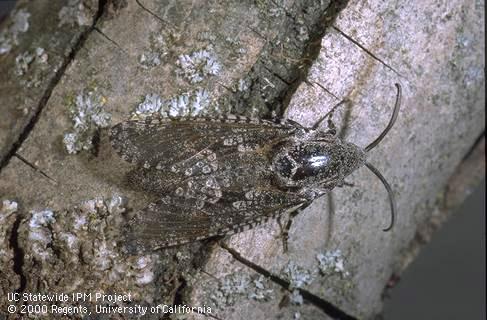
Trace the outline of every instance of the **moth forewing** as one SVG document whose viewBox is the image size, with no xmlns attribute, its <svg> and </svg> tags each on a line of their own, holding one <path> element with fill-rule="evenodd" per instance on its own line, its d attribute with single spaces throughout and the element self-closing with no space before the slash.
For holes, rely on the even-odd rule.
<svg viewBox="0 0 487 320">
<path fill-rule="evenodd" d="M 130 223 L 129 236 L 137 245 L 162 247 L 189 242 L 217 235 L 223 235 L 249 228 L 276 216 L 299 207 L 307 201 L 301 194 L 281 189 L 275 185 L 270 163 L 271 146 L 292 137 L 295 129 L 292 125 L 285 123 L 278 123 L 241 117 L 220 119 L 202 118 L 152 118 L 144 120 L 132 120 L 119 124 L 112 129 L 110 134 L 113 147 L 121 157 L 135 164 L 134 170 L 130 172 L 127 179 L 132 186 L 154 194 L 156 200 L 144 210 L 137 213 Z"/>
</svg>

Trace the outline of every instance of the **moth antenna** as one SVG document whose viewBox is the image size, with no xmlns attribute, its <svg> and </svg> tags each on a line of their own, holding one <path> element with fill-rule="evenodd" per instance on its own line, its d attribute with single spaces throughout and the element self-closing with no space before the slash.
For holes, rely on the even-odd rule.
<svg viewBox="0 0 487 320">
<path fill-rule="evenodd" d="M 378 138 L 377 138 L 364 149 L 366 153 L 367 152 L 369 151 L 379 144 L 381 141 L 386 135 L 392 127 L 394 124 L 397 118 L 399 111 L 401 102 L 402 90 L 402 89 L 399 83 L 394 84 L 397 88 L 397 94 L 394 108 L 393 113 L 388 125 L 387 126 L 384 131 L 380 134 Z"/>
<path fill-rule="evenodd" d="M 386 232 L 392 229 L 394 225 L 395 221 L 396 209 L 396 204 L 391 186 L 389 184 L 386 180 L 382 175 L 374 166 L 367 162 L 365 162 L 365 166 L 379 178 L 383 184 L 387 191 L 391 209 L 391 220 L 390 225 L 382 231 Z"/>
<path fill-rule="evenodd" d="M 332 107 L 333 108 L 329 111 L 321 118 L 315 123 L 311 129 L 316 130 L 327 117 L 333 114 L 334 111 L 340 106 L 344 104 L 349 102 L 349 100 L 348 99 L 344 99 L 339 102 L 339 103 Z"/>
</svg>

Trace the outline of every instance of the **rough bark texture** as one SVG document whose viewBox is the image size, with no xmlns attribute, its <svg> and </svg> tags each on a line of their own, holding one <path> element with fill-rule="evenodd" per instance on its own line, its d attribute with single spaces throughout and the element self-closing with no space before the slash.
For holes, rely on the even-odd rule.
<svg viewBox="0 0 487 320">
<path fill-rule="evenodd" d="M 40 1 L 18 3 L 16 10 L 1 26 L 0 43 L 0 280 L 0 313 L 7 314 L 7 293 L 131 293 L 132 302 L 117 302 L 118 306 L 177 304 L 211 307 L 211 316 L 221 319 L 278 319 L 373 318 L 381 313 L 384 291 L 415 256 L 418 249 L 485 175 L 484 140 L 484 5 L 482 1 L 426 1 L 405 4 L 400 1 L 229 1 L 224 5 L 217 1 L 102 1 Z M 139 210 L 155 199 L 128 186 L 123 181 L 131 166 L 119 158 L 109 146 L 106 128 L 128 118 L 145 99 L 145 106 L 153 108 L 158 97 L 175 113 L 196 112 L 215 114 L 230 112 L 262 117 L 285 116 L 309 127 L 343 97 L 352 102 L 334 115 L 345 139 L 364 147 L 384 129 L 393 108 L 396 82 L 403 84 L 402 109 L 395 127 L 380 145 L 370 153 L 369 160 L 387 177 L 395 192 L 399 215 L 395 228 L 386 234 L 380 230 L 389 223 L 387 196 L 379 180 L 363 168 L 348 178 L 355 186 L 336 189 L 331 196 L 319 200 L 294 219 L 290 232 L 288 252 L 283 252 L 278 221 L 227 238 L 220 244 L 209 241 L 158 251 L 127 254 L 118 240 L 125 213 Z M 94 312 L 95 301 L 69 301 L 60 305 L 84 305 Z M 210 315 L 186 314 L 186 319 L 201 319 Z M 121 319 L 135 317 L 127 312 L 118 314 Z M 165 315 L 176 320 L 182 314 Z M 162 318 L 159 313 L 147 317 Z M 65 318 L 79 318 L 79 313 Z"/>
</svg>

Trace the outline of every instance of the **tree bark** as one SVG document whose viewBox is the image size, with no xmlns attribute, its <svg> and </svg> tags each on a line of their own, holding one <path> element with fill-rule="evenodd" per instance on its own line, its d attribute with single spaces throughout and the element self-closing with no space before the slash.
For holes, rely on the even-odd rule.
<svg viewBox="0 0 487 320">
<path fill-rule="evenodd" d="M 64 305 L 82 305 L 95 313 L 95 293 L 131 294 L 131 301 L 118 301 L 116 306 L 156 306 L 161 303 L 211 307 L 204 314 L 189 313 L 187 319 L 214 317 L 221 319 L 371 319 L 381 313 L 384 292 L 415 256 L 421 246 L 485 175 L 484 136 L 484 3 L 467 1 L 426 1 L 404 5 L 399 1 L 269 1 L 241 2 L 128 0 L 50 1 L 19 2 L 13 14 L 3 22 L 0 37 L 0 110 L 0 232 L 1 294 L 0 313 L 7 314 L 7 293 L 93 293 L 93 300 L 60 302 Z M 347 179 L 353 186 L 345 186 L 316 201 L 292 221 L 286 253 L 283 249 L 280 224 L 287 224 L 287 217 L 226 238 L 219 242 L 207 241 L 151 252 L 127 252 L 120 242 L 125 214 L 138 211 L 156 199 L 125 184 L 126 175 L 133 167 L 118 157 L 110 145 L 106 128 L 160 105 L 176 113 L 198 112 L 210 115 L 233 113 L 256 117 L 285 117 L 310 127 L 343 98 L 351 101 L 333 115 L 343 139 L 364 147 L 379 135 L 390 119 L 396 94 L 394 83 L 401 83 L 403 93 L 401 110 L 394 128 L 367 157 L 391 183 L 397 202 L 398 218 L 392 232 L 380 231 L 390 222 L 386 190 L 370 171 L 360 168 Z M 127 311 L 117 315 L 121 320 L 135 317 Z M 150 318 L 161 318 L 162 314 L 152 313 Z M 176 320 L 179 314 L 165 315 Z M 65 318 L 81 318 L 79 313 Z"/>
</svg>

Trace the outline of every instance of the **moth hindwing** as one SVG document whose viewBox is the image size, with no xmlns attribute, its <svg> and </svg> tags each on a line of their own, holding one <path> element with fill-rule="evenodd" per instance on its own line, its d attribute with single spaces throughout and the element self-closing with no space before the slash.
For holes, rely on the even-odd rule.
<svg viewBox="0 0 487 320">
<path fill-rule="evenodd" d="M 112 146 L 123 159 L 137 165 L 128 175 L 128 180 L 132 186 L 153 194 L 157 200 L 135 215 L 130 224 L 129 238 L 135 245 L 145 247 L 165 247 L 194 241 L 217 235 L 224 235 L 250 228 L 273 217 L 302 208 L 343 181 L 343 178 L 365 161 L 364 151 L 352 144 L 343 143 L 334 135 L 315 128 L 305 128 L 292 121 L 275 122 L 236 116 L 228 116 L 219 118 L 191 117 L 152 117 L 142 120 L 132 120 L 120 123 L 112 128 L 110 134 Z"/>
</svg>

